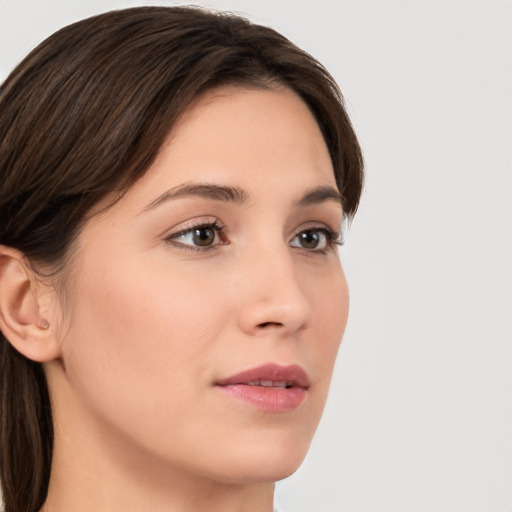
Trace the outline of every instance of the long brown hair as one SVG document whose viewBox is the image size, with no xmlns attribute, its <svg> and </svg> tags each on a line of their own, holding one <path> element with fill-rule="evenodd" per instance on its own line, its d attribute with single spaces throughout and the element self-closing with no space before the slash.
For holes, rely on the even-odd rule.
<svg viewBox="0 0 512 512">
<path fill-rule="evenodd" d="M 57 270 L 64 265 L 72 243 L 92 207 L 112 192 L 123 193 L 148 169 L 176 120 L 194 98 L 206 90 L 225 84 L 235 84 L 268 88 L 278 85 L 293 89 L 310 108 L 322 131 L 332 160 L 338 187 L 344 199 L 344 212 L 351 217 L 356 211 L 362 187 L 363 166 L 360 148 L 343 104 L 341 93 L 331 76 L 318 62 L 272 29 L 253 24 L 240 17 L 185 7 L 139 7 L 98 15 L 61 29 L 32 51 L 10 75 L 0 89 L 0 244 L 19 249 L 33 264 L 43 263 Z M 8 512 L 37 512 L 45 501 L 50 476 L 53 442 L 51 403 L 42 365 L 24 357 L 0 334 L 0 475 L 4 501 Z"/>
</svg>

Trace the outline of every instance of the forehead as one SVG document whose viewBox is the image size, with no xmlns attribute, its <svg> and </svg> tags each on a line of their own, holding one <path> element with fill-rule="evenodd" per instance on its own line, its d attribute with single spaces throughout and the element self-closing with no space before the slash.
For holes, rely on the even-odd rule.
<svg viewBox="0 0 512 512">
<path fill-rule="evenodd" d="M 252 198 L 257 197 L 281 201 L 287 196 L 297 198 L 306 189 L 321 186 L 336 187 L 332 163 L 324 140 L 315 118 L 300 97 L 288 88 L 265 89 L 228 86 L 209 91 L 197 98 L 189 107 L 174 126 L 154 162 L 143 177 L 129 190 L 123 201 L 149 202 L 166 190 L 188 183 L 210 183 L 242 188 Z"/>
<path fill-rule="evenodd" d="M 315 182 L 303 186 L 316 185 L 320 182 L 326 185 L 335 185 L 335 178 L 331 160 L 323 137 L 316 121 L 308 107 L 294 92 L 287 88 L 271 89 L 252 89 L 230 86 L 209 91 L 195 100 L 176 124 L 144 180 L 148 184 L 163 180 L 165 174 L 174 181 L 237 181 L 256 186 L 259 178 L 264 178 L 269 187 L 274 179 L 293 176 L 294 180 Z"/>
</svg>

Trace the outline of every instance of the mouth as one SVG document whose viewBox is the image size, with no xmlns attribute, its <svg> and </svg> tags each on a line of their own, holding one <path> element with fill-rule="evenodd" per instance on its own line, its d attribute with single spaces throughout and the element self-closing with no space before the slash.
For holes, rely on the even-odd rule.
<svg viewBox="0 0 512 512">
<path fill-rule="evenodd" d="M 306 373 L 299 365 L 283 366 L 272 364 L 268 364 L 239 373 L 215 383 L 217 388 L 228 396 L 242 401 L 249 405 L 268 412 L 286 412 L 297 408 L 305 401 L 310 384 Z"/>
<path fill-rule="evenodd" d="M 289 389 L 289 388 L 293 387 L 294 383 L 293 382 L 275 381 L 269 380 L 266 380 L 262 381 L 251 381 L 247 383 L 247 385 L 252 386 L 273 387 L 277 387 Z"/>
</svg>

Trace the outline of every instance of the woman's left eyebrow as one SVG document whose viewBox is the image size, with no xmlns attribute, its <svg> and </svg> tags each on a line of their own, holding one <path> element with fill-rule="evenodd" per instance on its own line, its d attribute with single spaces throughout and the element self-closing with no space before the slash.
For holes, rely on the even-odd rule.
<svg viewBox="0 0 512 512">
<path fill-rule="evenodd" d="M 249 199 L 249 195 L 246 191 L 239 187 L 228 186 L 205 183 L 185 183 L 172 188 L 163 193 L 151 202 L 143 209 L 141 213 L 151 210 L 169 201 L 185 197 L 200 197 L 216 201 L 229 202 L 242 205 L 247 203 Z M 310 206 L 328 201 L 333 201 L 343 206 L 343 200 L 341 195 L 338 190 L 330 186 L 319 186 L 305 191 L 303 195 L 295 202 L 298 207 L 305 207 Z"/>
<path fill-rule="evenodd" d="M 340 206 L 343 206 L 343 198 L 339 191 L 334 188 L 330 186 L 320 186 L 307 190 L 303 195 L 297 202 L 297 206 L 302 207 L 310 206 L 328 201 L 333 201 L 340 204 Z"/>
</svg>

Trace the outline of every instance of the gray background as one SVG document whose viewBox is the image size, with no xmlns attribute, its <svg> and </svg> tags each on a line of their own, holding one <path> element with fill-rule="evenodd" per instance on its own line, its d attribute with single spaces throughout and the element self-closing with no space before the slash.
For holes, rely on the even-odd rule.
<svg viewBox="0 0 512 512">
<path fill-rule="evenodd" d="M 195 3 L 244 13 L 256 21 L 273 26 L 322 61 L 336 77 L 342 89 L 365 152 L 368 174 L 365 196 L 342 256 L 352 292 L 351 317 L 342 347 L 326 412 L 307 460 L 296 474 L 278 485 L 278 499 L 286 512 L 512 512 L 512 494 L 511 191 L 512 79 L 511 0 L 326 0 L 322 1 L 262 0 L 215 0 Z M 2 79 L 35 44 L 63 25 L 89 15 L 142 2 L 114 0 L 0 0 L 0 75 Z M 184 2 L 158 2 L 171 5 Z"/>
</svg>

